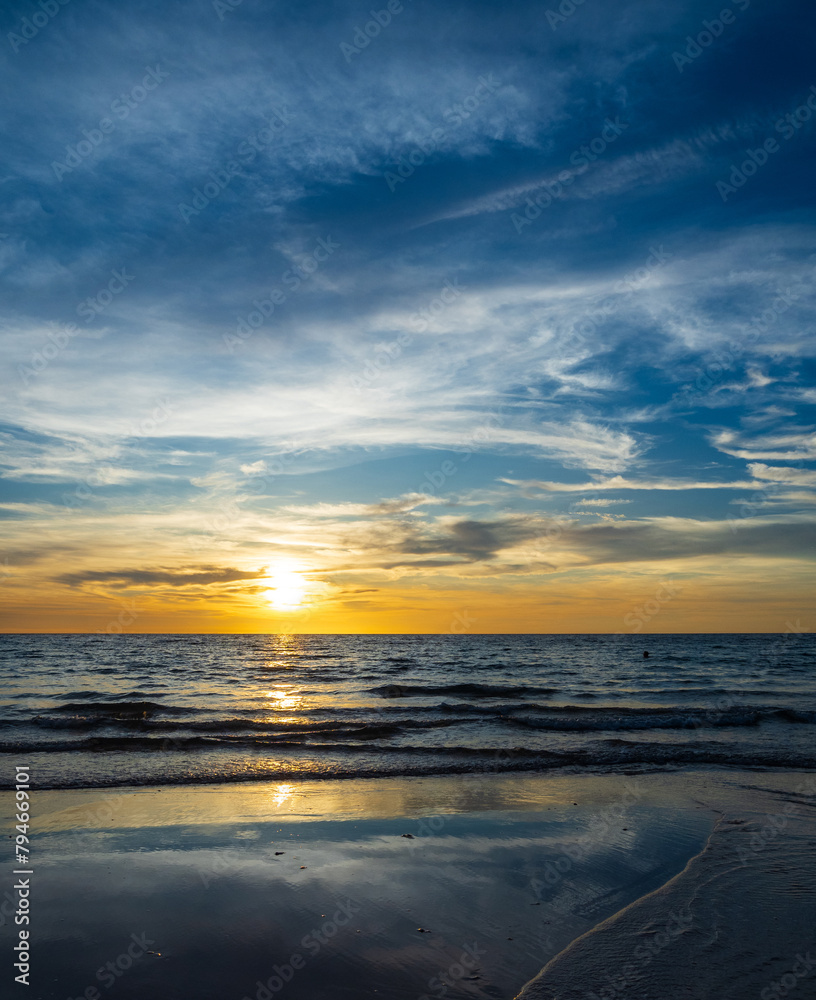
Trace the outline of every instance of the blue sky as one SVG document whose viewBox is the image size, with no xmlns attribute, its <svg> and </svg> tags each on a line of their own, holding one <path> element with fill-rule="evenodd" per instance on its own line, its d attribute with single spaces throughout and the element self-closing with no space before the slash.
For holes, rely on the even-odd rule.
<svg viewBox="0 0 816 1000">
<path fill-rule="evenodd" d="M 685 594 L 655 628 L 717 628 L 700 609 L 727 608 L 727 627 L 776 629 L 807 611 L 814 545 L 814 146 L 816 13 L 806 2 L 645 2 L 393 4 L 136 3 L 121 7 L 84 0 L 5 4 L 0 54 L 6 137 L 0 157 L 0 316 L 3 358 L 0 560 L 12 628 L 98 628 L 118 602 L 138 598 L 146 608 L 136 628 L 168 629 L 159 608 L 183 608 L 184 628 L 265 622 L 271 613 L 258 596 L 282 565 L 310 586 L 306 629 L 413 630 L 433 610 L 436 632 L 455 608 L 475 602 L 504 608 L 509 630 L 540 630 L 514 606 L 554 608 L 541 630 L 618 631 L 627 610 L 661 580 L 684 580 Z M 592 617 L 586 601 L 608 585 L 616 607 Z M 480 630 L 502 631 L 502 620 L 483 611 Z"/>
</svg>

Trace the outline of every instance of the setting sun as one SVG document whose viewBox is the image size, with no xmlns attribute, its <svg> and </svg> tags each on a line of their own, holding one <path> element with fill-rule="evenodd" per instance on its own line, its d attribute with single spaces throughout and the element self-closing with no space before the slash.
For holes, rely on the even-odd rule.
<svg viewBox="0 0 816 1000">
<path fill-rule="evenodd" d="M 263 595 L 272 607 L 279 610 L 294 610 L 303 605 L 306 592 L 306 581 L 300 573 L 287 569 L 282 569 L 269 576 L 271 588 L 264 591 Z"/>
</svg>

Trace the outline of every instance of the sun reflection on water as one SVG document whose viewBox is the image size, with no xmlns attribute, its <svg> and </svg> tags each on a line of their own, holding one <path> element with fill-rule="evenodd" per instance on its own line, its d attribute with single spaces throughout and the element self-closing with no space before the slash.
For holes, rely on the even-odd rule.
<svg viewBox="0 0 816 1000">
<path fill-rule="evenodd" d="M 290 711 L 299 708 L 302 704 L 302 696 L 295 690 L 276 689 L 266 692 L 265 697 L 269 699 L 271 709 L 275 711 Z"/>
</svg>

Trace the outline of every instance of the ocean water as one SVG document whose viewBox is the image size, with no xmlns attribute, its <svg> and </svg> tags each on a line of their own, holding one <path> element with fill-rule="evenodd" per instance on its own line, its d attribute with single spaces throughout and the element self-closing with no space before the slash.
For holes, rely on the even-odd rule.
<svg viewBox="0 0 816 1000">
<path fill-rule="evenodd" d="M 816 642 L 812 634 L 777 635 L 490 635 L 486 636 L 266 635 L 0 635 L 0 750 L 9 764 L 27 764 L 39 788 L 98 787 L 284 779 L 565 771 L 633 772 L 690 765 L 764 769 L 816 767 Z"/>
</svg>

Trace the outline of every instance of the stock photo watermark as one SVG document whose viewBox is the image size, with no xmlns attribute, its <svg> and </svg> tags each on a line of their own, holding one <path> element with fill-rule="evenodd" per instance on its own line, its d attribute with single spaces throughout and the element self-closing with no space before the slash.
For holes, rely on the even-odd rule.
<svg viewBox="0 0 816 1000">
<path fill-rule="evenodd" d="M 803 814 L 804 806 L 812 805 L 812 801 L 801 802 L 787 801 L 779 813 L 767 814 L 755 831 L 748 838 L 746 846 L 739 842 L 735 848 L 735 852 L 743 868 L 757 858 L 786 831 L 792 819 Z M 816 794 L 816 777 L 811 776 L 798 784 L 794 790 L 794 794 L 805 800 L 812 800 Z"/>
<path fill-rule="evenodd" d="M 493 96 L 501 85 L 491 73 L 486 76 L 480 76 L 473 92 L 460 103 L 454 105 L 443 112 L 444 125 L 435 127 L 423 140 L 416 141 L 412 150 L 402 156 L 385 171 L 384 179 L 390 191 L 394 193 L 399 185 L 404 184 L 434 153 L 440 149 L 443 141 L 453 130 L 461 126 L 486 101 Z"/>
<path fill-rule="evenodd" d="M 686 46 L 683 52 L 676 51 L 672 53 L 672 59 L 679 72 L 683 73 L 685 67 L 693 63 L 725 33 L 725 29 L 736 22 L 738 13 L 742 13 L 750 7 L 751 0 L 735 0 L 737 10 L 735 11 L 728 7 L 722 9 L 717 16 L 711 19 L 705 19 L 702 23 L 702 30 L 695 35 L 688 35 L 686 39 Z"/>
<path fill-rule="evenodd" d="M 803 627 L 799 619 L 794 622 L 787 621 L 785 629 L 769 648 L 767 654 L 760 654 L 756 661 L 765 664 L 753 679 L 747 678 L 733 681 L 738 687 L 765 680 L 772 671 L 778 667 L 783 654 L 789 652 L 791 639 L 798 639 L 803 635 L 810 634 L 810 630 Z M 686 718 L 686 726 L 691 727 L 718 726 L 730 722 L 729 713 L 732 709 L 743 709 L 747 707 L 744 691 L 737 691 L 727 694 L 713 702 L 705 711 L 696 713 Z M 800 793 L 807 786 L 800 786 Z M 812 790 L 816 790 L 815 782 Z"/>
<path fill-rule="evenodd" d="M 729 513 L 727 520 L 732 534 L 736 534 L 739 529 L 746 526 L 747 522 L 756 517 L 761 516 L 763 510 L 769 513 L 768 509 L 776 497 L 783 502 L 791 490 L 791 482 L 784 480 L 776 482 L 771 480 L 763 481 L 757 478 L 756 482 L 759 489 L 746 499 L 731 500 L 732 504 L 739 506 L 739 517 Z M 807 471 L 808 467 L 804 459 L 786 466 L 786 472 Z"/>
<path fill-rule="evenodd" d="M 624 623 L 632 634 L 637 634 L 647 624 L 662 611 L 666 604 L 676 599 L 682 592 L 682 588 L 670 581 L 662 581 L 655 590 L 653 598 L 646 601 L 641 605 L 635 607 L 623 619 Z"/>
<path fill-rule="evenodd" d="M 575 149 L 570 155 L 569 159 L 572 169 L 566 168 L 559 172 L 556 179 L 541 183 L 539 192 L 527 197 L 523 214 L 511 212 L 510 220 L 519 235 L 526 226 L 539 219 L 543 212 L 555 202 L 563 197 L 564 191 L 568 187 L 605 153 L 609 146 L 617 140 L 630 125 L 616 116 L 614 120 L 607 117 L 598 135 Z"/>
<path fill-rule="evenodd" d="M 760 337 L 777 325 L 780 319 L 802 297 L 788 288 L 776 296 L 768 307 L 750 319 L 744 337 L 741 341 L 732 340 L 706 363 L 693 383 L 684 385 L 681 390 L 683 403 L 691 403 L 694 397 L 704 395 L 721 383 L 728 373 L 734 370 L 739 363 L 748 357 L 750 347 L 759 341 Z"/>
<path fill-rule="evenodd" d="M 129 971 L 138 960 L 148 955 L 159 957 L 160 953 L 150 949 L 156 942 L 144 932 L 139 933 L 135 932 L 131 933 L 129 942 L 122 952 L 102 965 L 96 972 L 95 979 L 108 990 L 115 985 L 119 979 Z M 75 998 L 68 998 L 68 1000 L 99 1000 L 102 995 L 96 986 L 90 985 Z"/>
<path fill-rule="evenodd" d="M 738 193 L 759 170 L 766 165 L 771 157 L 780 152 L 782 147 L 775 137 L 767 137 L 759 148 L 745 150 L 747 158 L 738 164 L 732 163 L 728 180 L 718 180 L 715 185 L 723 203 L 727 203 L 729 198 Z M 812 118 L 816 109 L 816 85 L 812 85 L 808 96 L 803 103 L 775 122 L 775 131 L 780 134 L 785 141 L 790 141 Z"/>
<path fill-rule="evenodd" d="M 108 622 L 104 629 L 99 629 L 95 630 L 95 634 L 102 635 L 108 635 L 121 634 L 129 627 L 135 623 L 139 615 L 144 610 L 137 605 L 135 600 L 128 601 L 124 599 L 120 599 L 123 609 L 116 617 Z"/>
<path fill-rule="evenodd" d="M 13 51 L 17 53 L 22 45 L 26 45 L 38 35 L 59 13 L 61 8 L 67 5 L 71 0 L 39 0 L 38 6 L 40 10 L 35 10 L 30 16 L 22 18 L 18 32 L 8 32 L 7 37 Z"/>
<path fill-rule="evenodd" d="M 116 122 L 110 117 L 105 116 L 98 122 L 96 127 L 81 130 L 83 138 L 74 145 L 66 145 L 66 156 L 64 161 L 54 160 L 51 165 L 57 180 L 62 182 L 66 174 L 70 174 L 95 152 L 116 129 Z M 121 121 L 128 118 L 132 110 L 136 109 L 158 85 L 170 76 L 169 71 L 164 71 L 157 65 L 153 67 L 146 67 L 147 71 L 140 84 L 135 85 L 128 93 L 123 93 L 110 104 L 110 111 Z"/>
<path fill-rule="evenodd" d="M 667 266 L 675 257 L 674 253 L 665 249 L 663 244 L 649 246 L 648 256 L 643 265 L 632 270 L 616 281 L 613 290 L 617 295 L 628 295 L 634 293 L 650 280 L 656 272 Z M 615 302 L 611 301 L 589 311 L 571 325 L 568 333 L 558 341 L 560 346 L 581 349 L 587 347 L 591 337 L 600 331 L 603 323 L 613 317 L 617 311 Z"/>
<path fill-rule="evenodd" d="M 550 29 L 555 30 L 562 24 L 567 22 L 584 4 L 587 0 L 562 0 L 557 10 L 549 9 L 545 12 Z"/>
<path fill-rule="evenodd" d="M 474 972 L 479 966 L 479 959 L 486 953 L 478 947 L 478 941 L 471 944 L 463 944 L 462 951 L 457 960 L 451 963 L 446 970 L 441 970 L 429 980 L 427 986 L 429 993 L 419 996 L 417 1000 L 431 1000 L 431 996 L 436 997 L 444 997 L 450 988 L 454 988 L 458 982 Z"/>
<path fill-rule="evenodd" d="M 537 899 L 543 899 L 545 891 L 550 894 L 576 866 L 587 859 L 593 848 L 608 841 L 613 824 L 617 825 L 626 819 L 628 809 L 643 796 L 644 791 L 634 780 L 624 782 L 626 791 L 617 801 L 593 814 L 588 821 L 588 832 L 565 846 L 561 855 L 544 863 L 540 878 L 531 879 L 530 886 Z"/>
<path fill-rule="evenodd" d="M 357 394 L 370 386 L 403 354 L 403 349 L 412 345 L 414 341 L 412 332 L 405 331 L 389 343 L 377 347 L 372 357 L 366 360 L 360 373 L 352 377 L 351 384 Z M 410 316 L 409 321 L 417 333 L 423 333 L 427 331 L 431 323 L 461 296 L 464 290 L 459 284 L 458 278 L 445 280 L 439 294 Z"/>
<path fill-rule="evenodd" d="M 63 493 L 62 502 L 67 508 L 76 509 L 90 502 L 100 487 L 116 485 L 121 481 L 121 471 L 112 466 L 103 466 L 80 481 L 71 493 Z M 131 428 L 129 439 L 133 441 L 148 437 L 164 424 L 175 409 L 167 399 L 155 401 L 155 405 L 148 416 L 142 419 L 139 424 Z"/>
<path fill-rule="evenodd" d="M 347 898 L 344 903 L 339 903 L 332 919 L 326 921 L 318 928 L 314 928 L 301 939 L 300 947 L 309 954 L 307 959 L 301 952 L 296 952 L 291 955 L 288 962 L 274 965 L 272 973 L 266 981 L 257 980 L 254 997 L 244 996 L 241 1000 L 269 1000 L 295 978 L 297 972 L 305 968 L 308 960 L 317 956 L 326 945 L 345 927 L 349 925 L 353 917 L 361 908 L 359 904 Z"/>
<path fill-rule="evenodd" d="M 13 841 L 12 856 L 17 868 L 11 871 L 16 880 L 12 887 L 13 896 L 6 892 L 6 899 L 3 904 L 3 918 L 0 926 L 5 923 L 5 917 L 14 914 L 14 924 L 17 929 L 17 942 L 13 947 L 14 967 L 17 971 L 15 982 L 30 987 L 31 963 L 31 947 L 30 942 L 32 909 L 31 904 L 31 894 L 33 870 L 31 866 L 31 786 L 30 769 L 28 765 L 15 765 L 15 783 L 16 821 L 15 834 L 9 836 Z M 10 911 L 5 910 L 9 905 Z"/>
<path fill-rule="evenodd" d="M 81 331 L 77 324 L 71 323 L 63 326 L 62 330 L 48 332 L 46 336 L 49 342 L 33 352 L 28 365 L 22 364 L 17 366 L 18 373 L 25 387 L 40 374 L 70 345 L 72 341 Z M 110 271 L 112 278 L 92 296 L 88 297 L 77 305 L 76 314 L 87 323 L 91 323 L 108 308 L 117 296 L 122 294 L 135 278 L 125 267 Z"/>
<path fill-rule="evenodd" d="M 816 965 L 816 959 L 809 950 L 805 953 L 797 953 L 790 969 L 777 980 L 773 981 L 760 992 L 760 1000 L 779 1000 L 795 991 L 802 984 L 802 980 L 810 976 Z"/>
<path fill-rule="evenodd" d="M 296 263 L 281 275 L 280 284 L 272 288 L 267 295 L 254 299 L 251 304 L 255 308 L 248 313 L 237 317 L 236 333 L 223 333 L 223 340 L 231 354 L 265 324 L 287 300 L 288 296 L 298 291 L 301 286 L 312 277 L 322 264 L 329 259 L 342 244 L 327 236 L 317 240 L 314 248 L 310 253 L 301 255 Z M 279 285 L 287 286 L 286 291 Z"/>
<path fill-rule="evenodd" d="M 93 838 L 93 828 L 105 827 L 111 823 L 114 818 L 121 810 L 124 801 L 121 795 L 103 792 L 99 800 L 82 806 L 74 814 L 74 823 L 71 832 L 66 832 L 60 839 L 61 846 L 65 845 L 66 853 L 78 853 L 88 842 L 89 837 Z M 96 634 L 105 634 L 98 631 Z"/>
<path fill-rule="evenodd" d="M 654 272 L 665 266 L 675 255 L 671 252 L 666 250 L 664 245 L 649 247 L 649 254 L 643 266 L 635 269 L 627 274 L 615 284 L 615 291 L 619 293 L 625 293 L 637 290 L 653 276 Z"/>
<path fill-rule="evenodd" d="M 244 490 L 253 496 L 259 497 L 276 482 L 277 477 L 284 474 L 296 457 L 305 449 L 294 441 L 282 442 L 281 449 L 271 460 L 261 459 L 255 462 L 242 465 L 239 470 L 247 479 Z M 220 534 L 230 529 L 244 513 L 240 500 L 233 495 L 219 504 L 215 516 L 210 517 L 203 525 L 203 531 L 206 535 L 199 534 L 188 538 L 188 544 L 191 550 L 197 553 L 203 548 L 209 549 L 211 544 L 209 540 L 215 534 Z"/>
<path fill-rule="evenodd" d="M 220 21 L 224 21 L 226 13 L 230 13 L 235 9 L 240 6 L 243 0 L 212 0 L 212 4 L 213 8 L 218 15 Z"/>
<path fill-rule="evenodd" d="M 208 178 L 198 187 L 194 188 L 188 202 L 183 202 L 178 205 L 178 212 L 183 221 L 189 225 L 190 219 L 199 215 L 225 191 L 235 177 L 240 175 L 243 168 L 252 164 L 259 154 L 269 147 L 275 139 L 296 116 L 286 110 L 273 109 L 268 118 L 268 125 L 249 135 L 236 148 L 231 157 L 221 165 L 210 171 Z"/>
<path fill-rule="evenodd" d="M 494 413 L 488 415 L 486 419 L 476 431 L 466 439 L 454 446 L 455 454 L 461 458 L 461 465 L 470 460 L 477 448 L 482 444 L 490 440 L 490 431 L 505 424 L 502 414 Z M 436 470 L 426 471 L 422 480 L 416 490 L 417 493 L 436 496 L 449 479 L 456 475 L 459 468 L 452 460 L 444 460 Z"/>
<path fill-rule="evenodd" d="M 386 7 L 380 10 L 369 10 L 370 19 L 361 26 L 356 27 L 351 43 L 347 42 L 341 42 L 339 47 L 347 63 L 351 63 L 354 57 L 361 53 L 379 36 L 383 29 L 389 26 L 395 17 L 405 10 L 402 0 L 388 0 Z"/>
</svg>

